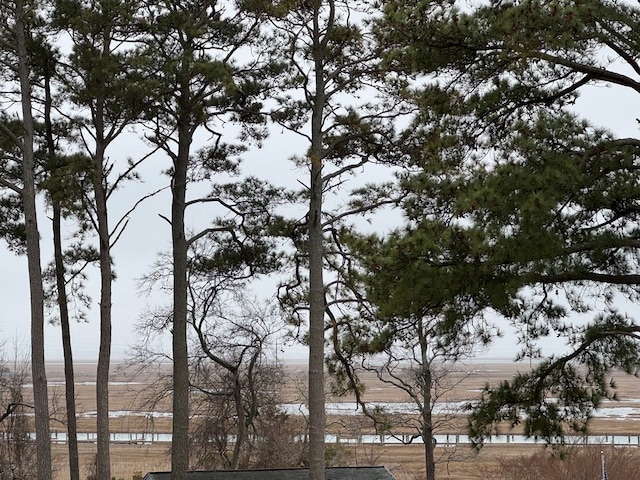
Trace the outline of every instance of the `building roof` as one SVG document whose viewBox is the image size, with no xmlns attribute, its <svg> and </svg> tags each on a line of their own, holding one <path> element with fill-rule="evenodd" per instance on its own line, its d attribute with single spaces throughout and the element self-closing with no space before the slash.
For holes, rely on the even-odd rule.
<svg viewBox="0 0 640 480">
<path fill-rule="evenodd" d="M 246 470 L 191 471 L 187 473 L 187 480 L 309 480 L 309 468 L 292 468 L 290 469 L 270 469 Z M 325 467 L 325 480 L 395 480 L 392 474 L 383 466 L 369 466 L 365 467 Z M 142 480 L 170 480 L 171 476 L 170 472 L 148 472 Z"/>
</svg>

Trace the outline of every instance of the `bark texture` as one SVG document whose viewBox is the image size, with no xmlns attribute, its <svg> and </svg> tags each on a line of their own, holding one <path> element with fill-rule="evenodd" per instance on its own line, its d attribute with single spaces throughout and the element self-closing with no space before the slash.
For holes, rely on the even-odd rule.
<svg viewBox="0 0 640 480">
<path fill-rule="evenodd" d="M 23 0 L 17 0 L 14 5 L 16 48 L 23 120 L 22 153 L 23 179 L 22 196 L 25 220 L 25 229 L 30 292 L 31 332 L 31 358 L 35 419 L 37 463 L 38 480 L 52 480 L 48 396 L 45 363 L 44 340 L 44 294 L 42 280 L 40 245 L 40 237 L 38 229 L 35 183 L 34 128 L 31 99 L 30 69 L 27 48 L 27 34 L 26 23 L 27 7 Z"/>
<path fill-rule="evenodd" d="M 324 151 L 323 146 L 323 116 L 326 103 L 323 54 L 326 44 L 321 40 L 318 22 L 319 11 L 317 7 L 314 16 L 314 39 L 315 95 L 312 106 L 310 162 L 311 166 L 309 215 L 308 220 L 309 254 L 309 423 L 309 467 L 311 480 L 324 480 L 325 428 L 324 355 L 324 323 L 325 305 L 323 268 L 324 246 L 322 218 L 323 196 L 323 181 L 322 172 Z"/>
<path fill-rule="evenodd" d="M 185 231 L 185 216 L 187 175 L 191 136 L 188 124 L 178 126 L 179 136 L 178 154 L 174 157 L 174 169 L 171 186 L 172 192 L 171 222 L 173 261 L 173 414 L 172 437 L 172 480 L 186 480 L 186 474 L 188 467 L 189 377 L 187 342 L 187 250 L 188 246 Z"/>
</svg>

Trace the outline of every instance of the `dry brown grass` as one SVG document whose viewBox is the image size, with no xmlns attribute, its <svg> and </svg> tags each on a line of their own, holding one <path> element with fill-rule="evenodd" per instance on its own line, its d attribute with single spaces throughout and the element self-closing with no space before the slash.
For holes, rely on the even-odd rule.
<svg viewBox="0 0 640 480">
<path fill-rule="evenodd" d="M 452 480 L 469 480 L 486 479 L 488 469 L 497 464 L 499 459 L 513 457 L 542 450 L 542 446 L 512 445 L 488 445 L 476 454 L 467 446 L 460 446 L 452 458 L 437 465 L 437 477 Z M 347 449 L 350 462 L 357 465 L 385 465 L 401 480 L 413 480 L 423 477 L 423 445 L 357 445 L 343 448 Z M 134 473 L 170 469 L 169 445 L 160 443 L 151 445 L 129 444 L 115 444 L 111 445 L 112 476 L 119 480 L 130 480 Z M 496 364 L 461 366 L 453 375 L 451 381 L 457 385 L 448 395 L 448 400 L 467 400 L 477 397 L 478 392 L 487 382 L 493 383 L 511 376 L 517 371 L 527 369 L 528 365 Z M 141 382 L 115 366 L 110 389 L 110 410 L 145 410 L 142 392 L 148 381 Z M 77 394 L 80 413 L 95 411 L 95 365 L 78 365 L 77 370 Z M 171 425 L 169 419 L 156 419 L 151 426 L 148 420 L 140 417 L 123 417 L 110 420 L 112 432 L 139 432 L 144 431 L 171 432 Z M 596 434 L 640 434 L 640 422 L 597 418 L 590 429 Z M 285 401 L 300 401 L 305 382 L 305 365 L 288 365 L 291 381 L 281 390 Z M 365 378 L 367 400 L 389 402 L 406 401 L 395 389 L 385 386 L 370 376 Z M 616 376 L 621 406 L 630 405 L 632 400 L 638 397 L 639 379 L 621 374 Z M 333 429 L 344 432 L 354 428 L 363 428 L 351 417 L 343 419 L 329 418 L 328 425 Z M 95 444 L 83 443 L 81 447 L 81 465 L 88 465 L 95 456 Z M 49 382 L 61 382 L 63 378 L 62 365 L 51 364 L 48 371 Z M 66 444 L 57 444 L 52 448 L 59 465 L 66 466 Z M 83 432 L 95 432 L 95 418 L 82 418 L 79 422 L 79 430 Z M 54 479 L 61 480 L 68 478 L 68 473 L 62 467 Z M 170 411 L 170 404 L 166 402 L 155 408 Z M 54 422 L 53 427 L 62 431 L 62 427 Z M 460 421 L 459 426 L 461 433 L 465 422 Z M 345 426 L 350 421 L 351 426 Z"/>
</svg>

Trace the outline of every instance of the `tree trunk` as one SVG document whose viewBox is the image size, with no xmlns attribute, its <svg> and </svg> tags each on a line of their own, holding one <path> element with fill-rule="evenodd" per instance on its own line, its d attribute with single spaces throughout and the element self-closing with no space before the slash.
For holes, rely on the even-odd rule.
<svg viewBox="0 0 640 480">
<path fill-rule="evenodd" d="M 309 215 L 308 219 L 309 283 L 309 450 L 310 480 L 324 480 L 325 425 L 324 358 L 324 323 L 325 305 L 323 271 L 323 261 L 324 253 L 322 221 L 323 181 L 322 175 L 323 157 L 323 130 L 322 119 L 325 104 L 323 66 L 319 49 L 317 52 L 315 69 L 316 83 L 316 93 L 313 106 L 311 129 L 312 142 L 310 152 L 311 169 Z"/>
<path fill-rule="evenodd" d="M 331 18 L 322 37 L 320 25 L 320 2 L 316 2 L 314 9 L 313 28 L 313 49 L 315 92 L 312 103 L 310 164 L 310 197 L 308 222 L 309 278 L 309 431 L 309 458 L 310 480 L 325 480 L 325 426 L 326 422 L 325 403 L 324 354 L 325 339 L 324 335 L 325 289 L 323 274 L 324 244 L 322 219 L 323 199 L 323 177 L 324 139 L 323 121 L 325 108 L 327 103 L 324 58 L 327 39 L 333 26 Z M 329 2 L 332 11 L 334 6 L 331 0 Z"/>
<path fill-rule="evenodd" d="M 421 351 L 421 371 L 420 373 L 422 404 L 421 434 L 424 446 L 425 454 L 425 466 L 426 480 L 435 480 L 435 459 L 434 455 L 435 447 L 435 438 L 433 432 L 432 405 L 432 398 L 433 376 L 429 356 L 429 345 L 428 339 L 424 332 L 424 327 L 422 319 L 418 319 L 419 326 L 418 331 L 419 343 Z"/>
<path fill-rule="evenodd" d="M 425 455 L 425 460 L 426 480 L 435 480 L 435 438 L 433 432 L 433 428 L 431 406 L 431 401 L 430 397 L 424 397 L 424 402 L 422 416 L 422 437 L 424 445 Z"/>
<path fill-rule="evenodd" d="M 187 174 L 191 137 L 188 125 L 178 125 L 179 143 L 177 155 L 174 159 L 174 170 L 172 180 L 172 201 L 171 220 L 173 259 L 173 411 L 172 438 L 172 480 L 186 480 L 186 474 L 188 467 L 188 460 L 189 380 L 187 338 L 187 244 L 184 219 L 185 215 Z"/>
<path fill-rule="evenodd" d="M 104 117 L 104 97 L 98 96 L 95 101 L 94 122 L 96 137 L 95 151 L 92 160 L 92 184 L 94 192 L 94 203 L 99 243 L 100 295 L 100 338 L 96 379 L 96 403 L 97 407 L 96 422 L 97 432 L 96 453 L 96 480 L 111 480 L 110 467 L 109 389 L 109 382 L 112 328 L 111 321 L 112 284 L 113 276 L 110 249 L 110 236 L 108 220 L 106 181 L 104 169 L 105 155 L 107 144 L 104 137 L 105 124 Z M 107 47 L 103 45 L 103 54 L 108 54 Z"/>
<path fill-rule="evenodd" d="M 97 429 L 97 441 L 96 474 L 97 480 L 111 480 L 110 467 L 110 438 L 109 415 L 109 380 L 112 330 L 111 320 L 112 282 L 113 275 L 111 262 L 107 204 L 103 173 L 104 151 L 103 145 L 98 140 L 94 162 L 93 183 L 98 230 L 99 244 L 99 259 L 101 284 L 100 303 L 100 340 L 96 380 L 96 391 L 97 413 L 96 421 Z M 99 125 L 96 132 L 102 132 Z"/>
<path fill-rule="evenodd" d="M 18 74 L 20 85 L 23 122 L 22 151 L 23 183 L 22 196 L 25 220 L 25 230 L 30 291 L 31 333 L 31 358 L 35 419 L 37 463 L 38 480 L 48 480 L 52 479 L 48 397 L 44 348 L 44 294 L 43 290 L 40 251 L 40 238 L 38 230 L 35 185 L 34 127 L 32 114 L 30 72 L 27 50 L 27 40 L 25 19 L 26 11 L 24 0 L 15 0 L 15 44 L 18 61 Z"/>
<path fill-rule="evenodd" d="M 242 448 L 246 438 L 246 423 L 242 399 L 242 389 L 239 376 L 239 370 L 234 372 L 234 402 L 238 424 L 236 432 L 236 439 L 232 455 L 230 468 L 236 471 L 239 467 Z"/>
<path fill-rule="evenodd" d="M 74 375 L 74 371 L 67 297 L 62 255 L 61 236 L 61 220 L 60 207 L 57 201 L 53 201 L 53 227 L 56 280 L 58 295 L 58 306 L 60 314 L 64 363 L 66 412 L 67 420 L 67 440 L 69 459 L 69 470 L 70 480 L 80 480 L 77 432 Z"/>
<path fill-rule="evenodd" d="M 96 474 L 97 480 L 111 480 L 110 465 L 109 387 L 110 364 L 112 335 L 112 289 L 113 277 L 111 253 L 111 238 L 109 228 L 107 200 L 107 187 L 108 181 L 105 170 L 106 150 L 110 140 L 105 139 L 105 105 L 106 101 L 104 83 L 106 79 L 100 78 L 100 88 L 96 89 L 96 95 L 93 114 L 93 121 L 95 129 L 95 152 L 92 159 L 92 181 L 94 193 L 95 211 L 99 244 L 99 261 L 101 289 L 100 294 L 100 339 L 96 377 L 96 402 L 97 406 L 96 423 L 97 427 L 96 458 Z M 111 33 L 107 27 L 104 36 L 101 54 L 101 60 L 107 58 L 111 55 L 110 44 Z"/>
<path fill-rule="evenodd" d="M 325 307 L 323 273 L 323 246 L 321 216 L 322 195 L 321 190 L 321 160 L 315 155 L 312 160 L 311 184 L 312 188 L 309 217 L 309 277 L 310 287 L 309 300 L 310 304 L 309 319 L 309 455 L 310 480 L 324 480 L 324 454 L 325 410 L 324 387 L 324 311 Z"/>
<path fill-rule="evenodd" d="M 75 398 L 74 372 L 67 296 L 66 289 L 65 268 L 63 259 L 61 225 L 61 207 L 57 196 L 61 194 L 59 185 L 54 185 L 56 191 L 52 192 L 51 197 L 53 213 L 53 236 L 56 285 L 58 294 L 57 299 L 60 317 L 64 363 L 65 381 L 65 394 L 67 425 L 67 442 L 69 458 L 69 480 L 80 480 Z M 46 138 L 48 154 L 52 170 L 60 167 L 54 160 L 56 155 L 53 134 L 51 115 L 51 108 L 52 104 L 49 71 L 45 77 L 45 98 L 44 113 L 46 129 Z"/>
</svg>

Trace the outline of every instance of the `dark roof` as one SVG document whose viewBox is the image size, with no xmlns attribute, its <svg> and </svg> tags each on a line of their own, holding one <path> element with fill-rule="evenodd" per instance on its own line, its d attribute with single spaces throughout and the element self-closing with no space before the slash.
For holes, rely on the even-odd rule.
<svg viewBox="0 0 640 480">
<path fill-rule="evenodd" d="M 222 471 L 224 470 L 212 471 L 191 471 L 187 473 L 187 480 L 308 480 L 310 471 L 306 468 L 293 468 L 291 469 L 273 469 Z M 383 466 L 372 466 L 368 467 L 329 467 L 325 469 L 325 476 L 326 480 L 395 480 L 389 471 Z M 145 475 L 144 480 L 170 480 L 171 476 L 170 472 L 150 472 Z"/>
</svg>

